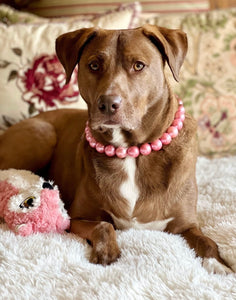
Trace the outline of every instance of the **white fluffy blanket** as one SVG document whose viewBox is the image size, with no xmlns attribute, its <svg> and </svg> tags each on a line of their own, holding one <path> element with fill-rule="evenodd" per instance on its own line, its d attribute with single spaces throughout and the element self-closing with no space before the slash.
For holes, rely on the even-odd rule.
<svg viewBox="0 0 236 300">
<path fill-rule="evenodd" d="M 201 260 L 195 258 L 193 251 L 189 249 L 182 238 L 162 232 L 129 230 L 117 233 L 119 245 L 122 251 L 122 255 L 118 262 L 106 267 L 90 264 L 88 260 L 91 249 L 86 243 L 76 236 L 71 234 L 39 234 L 26 237 L 17 236 L 7 228 L 5 224 L 0 224 L 0 299 L 35 300 L 64 299 L 106 300 L 155 299 L 236 299 L 236 274 L 231 274 L 226 276 L 210 274 L 201 266 Z M 197 168 L 197 176 L 199 187 L 199 200 L 198 209 L 200 223 L 204 232 L 218 243 L 222 256 L 236 269 L 236 157 L 211 160 L 199 157 Z"/>
</svg>

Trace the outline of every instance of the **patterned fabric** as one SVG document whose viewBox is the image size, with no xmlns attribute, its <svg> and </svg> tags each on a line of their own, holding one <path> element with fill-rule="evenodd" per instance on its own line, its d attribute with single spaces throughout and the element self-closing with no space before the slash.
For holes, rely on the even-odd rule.
<svg viewBox="0 0 236 300">
<path fill-rule="evenodd" d="M 172 28 L 180 28 L 187 33 L 188 37 L 189 47 L 188 54 L 181 72 L 181 77 L 179 85 L 173 81 L 170 74 L 170 80 L 175 86 L 176 93 L 184 100 L 185 108 L 196 118 L 198 122 L 199 150 L 200 154 L 212 156 L 228 154 L 236 154 L 236 8 L 228 10 L 207 12 L 207 13 L 180 15 L 162 15 L 144 21 L 157 25 Z"/>
<path fill-rule="evenodd" d="M 134 22 L 140 7 L 138 4 L 128 5 L 96 18 L 90 19 L 82 18 L 62 22 L 59 18 L 52 22 L 48 19 L 39 18 L 19 13 L 4 6 L 0 6 L 0 12 L 5 13 L 4 23 L 0 23 L 0 109 L 1 113 L 0 118 L 0 130 L 23 118 L 29 117 L 41 111 L 65 107 L 86 108 L 86 104 L 79 95 L 76 69 L 69 84 L 65 86 L 65 73 L 55 54 L 55 39 L 61 34 L 84 27 L 90 27 L 97 26 L 108 29 L 126 29 L 136 25 Z M 19 23 L 15 24 L 11 24 L 11 22 L 23 22 L 25 18 L 31 22 L 28 24 Z"/>
<path fill-rule="evenodd" d="M 34 13 L 40 16 L 49 17 L 61 16 L 90 15 L 95 15 L 99 12 L 104 12 L 113 9 L 119 4 L 129 3 L 131 0 L 121 0 L 114 2 L 110 0 L 55 0 L 41 0 L 37 1 L 32 1 L 26 9 L 30 12 Z M 173 0 L 169 1 L 157 0 L 155 1 L 143 0 L 139 2 L 142 6 L 144 12 L 148 12 L 157 13 L 155 12 L 163 13 L 170 12 L 168 13 L 179 12 L 188 12 L 205 11 L 209 9 L 209 0 Z"/>
<path fill-rule="evenodd" d="M 98 27 L 97 22 L 102 28 L 104 20 L 106 24 L 108 22 L 113 23 L 114 14 L 116 13 L 118 14 L 125 11 L 130 10 L 132 11 L 132 19 L 131 17 L 129 28 L 133 28 L 137 25 L 140 16 L 141 8 L 140 4 L 137 2 L 132 2 L 134 3 L 122 4 L 117 3 L 112 5 L 114 9 L 103 12 L 102 10 L 96 10 L 96 14 L 86 14 L 76 13 L 72 16 L 67 17 L 63 17 L 63 14 L 50 18 L 40 17 L 35 14 L 26 12 L 20 12 L 9 6 L 4 4 L 0 5 L 0 23 L 4 23 L 7 25 L 18 23 L 28 23 L 32 24 L 45 23 L 49 23 L 47 22 L 54 23 L 63 22 L 72 23 L 79 20 L 84 21 L 89 21 L 94 22 Z M 76 10 L 73 11 L 76 12 Z"/>
<path fill-rule="evenodd" d="M 73 74 L 70 84 L 64 85 L 65 79 L 65 73 L 60 62 L 55 54 L 49 55 L 43 55 L 35 58 L 32 62 L 30 67 L 26 69 L 19 69 L 16 82 L 17 86 L 22 94 L 22 100 L 28 103 L 29 107 L 33 108 L 37 111 L 43 111 L 47 109 L 53 108 L 56 106 L 57 102 L 61 104 L 68 104 L 73 102 L 77 102 L 79 93 L 78 89 L 77 76 L 77 68 Z M 11 73 L 8 75 L 11 76 Z"/>
</svg>

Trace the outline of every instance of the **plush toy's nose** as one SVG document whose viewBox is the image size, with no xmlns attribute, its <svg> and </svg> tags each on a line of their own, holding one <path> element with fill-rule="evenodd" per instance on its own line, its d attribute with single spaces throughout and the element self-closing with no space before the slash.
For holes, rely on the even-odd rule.
<svg viewBox="0 0 236 300">
<path fill-rule="evenodd" d="M 52 190 L 53 190 L 53 186 L 48 182 L 44 182 L 42 186 L 44 190 L 46 188 Z"/>
</svg>

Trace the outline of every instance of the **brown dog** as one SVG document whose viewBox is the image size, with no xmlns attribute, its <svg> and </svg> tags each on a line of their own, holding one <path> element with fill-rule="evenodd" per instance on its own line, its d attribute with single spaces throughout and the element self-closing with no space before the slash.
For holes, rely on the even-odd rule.
<svg viewBox="0 0 236 300">
<path fill-rule="evenodd" d="M 202 233 L 198 226 L 196 211 L 197 191 L 195 175 L 196 153 L 196 122 L 186 113 L 183 127 L 172 141 L 165 142 L 162 138 L 163 145 L 159 151 L 149 151 L 154 145 L 150 143 L 159 139 L 171 125 L 178 109 L 178 101 L 171 91 L 164 74 L 164 67 L 167 63 L 175 79 L 178 80 L 179 71 L 185 57 L 187 49 L 186 35 L 179 30 L 171 30 L 148 25 L 134 30 L 104 30 L 92 28 L 79 30 L 62 35 L 57 39 L 56 46 L 57 54 L 66 72 L 68 83 L 75 67 L 78 63 L 78 79 L 80 92 L 88 106 L 88 112 L 77 110 L 61 110 L 44 113 L 15 125 L 0 137 L 0 169 L 10 168 L 29 169 L 36 172 L 42 171 L 57 183 L 71 217 L 71 231 L 90 241 L 92 246 L 91 262 L 105 265 L 116 261 L 120 254 L 114 228 L 123 229 L 129 228 L 161 230 L 182 235 L 195 250 L 197 255 L 202 257 L 205 265 L 215 272 L 230 272 L 220 255 L 216 244 Z M 87 142 L 84 132 L 87 119 L 90 129 L 86 129 Z M 138 154 L 139 150 L 144 153 L 135 158 Z M 103 145 L 111 145 L 106 148 L 106 154 Z M 125 151 L 129 147 L 129 156 Z"/>
</svg>

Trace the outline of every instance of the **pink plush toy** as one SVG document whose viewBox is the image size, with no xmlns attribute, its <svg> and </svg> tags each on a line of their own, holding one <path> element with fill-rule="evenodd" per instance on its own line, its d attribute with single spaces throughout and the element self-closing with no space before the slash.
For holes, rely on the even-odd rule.
<svg viewBox="0 0 236 300">
<path fill-rule="evenodd" d="M 45 182 L 41 177 L 34 174 L 29 171 L 10 169 L 8 170 L 0 170 L 0 217 L 2 217 L 10 228 L 18 234 L 25 236 L 39 232 L 44 233 L 53 232 L 57 232 L 61 233 L 65 230 L 69 228 L 70 222 L 69 217 L 60 198 L 58 188 L 50 182 Z"/>
</svg>

